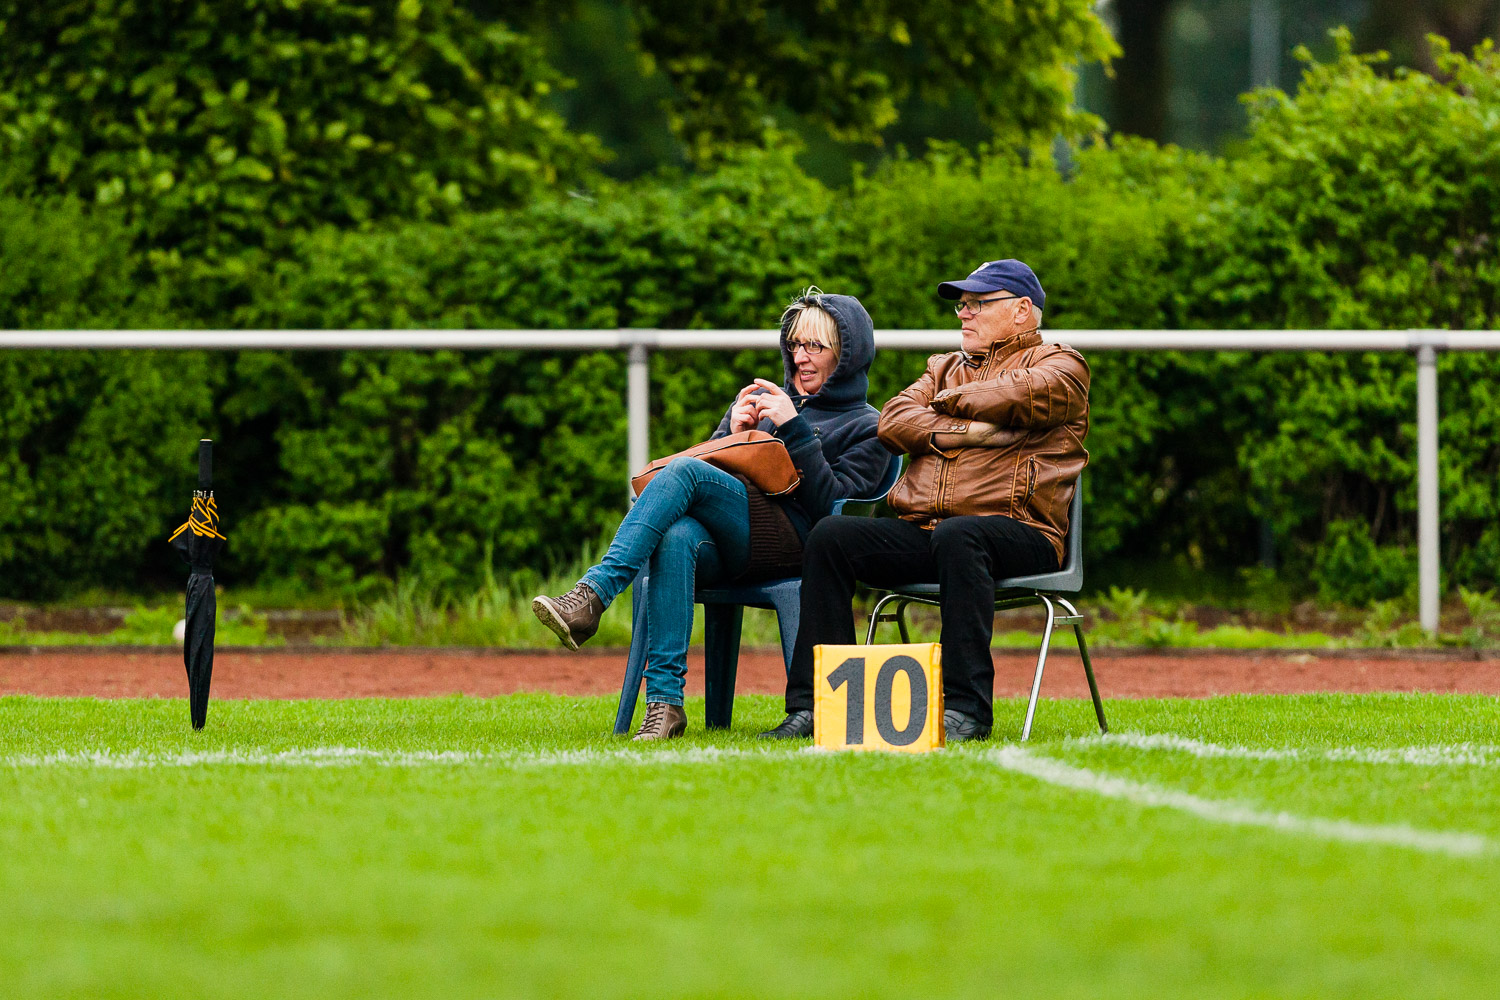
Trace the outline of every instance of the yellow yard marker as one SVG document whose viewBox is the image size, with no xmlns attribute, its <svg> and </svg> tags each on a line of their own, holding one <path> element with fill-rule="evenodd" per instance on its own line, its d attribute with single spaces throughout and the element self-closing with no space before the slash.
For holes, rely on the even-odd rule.
<svg viewBox="0 0 1500 1000">
<path fill-rule="evenodd" d="M 814 725 L 816 746 L 826 749 L 880 750 L 922 753 L 945 745 L 944 708 L 940 645 L 935 643 L 879 645 L 818 645 L 814 647 Z"/>
</svg>

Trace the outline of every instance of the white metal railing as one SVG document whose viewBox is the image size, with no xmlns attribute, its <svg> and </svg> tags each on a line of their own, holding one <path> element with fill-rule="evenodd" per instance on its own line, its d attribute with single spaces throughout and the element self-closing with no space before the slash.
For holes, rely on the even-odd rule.
<svg viewBox="0 0 1500 1000">
<path fill-rule="evenodd" d="M 322 331 L 272 330 L 0 331 L 0 349 L 308 350 L 446 349 L 459 350 L 626 350 L 628 354 L 628 474 L 649 461 L 649 357 L 652 350 L 710 349 L 715 350 L 774 349 L 779 345 L 777 330 L 611 330 L 356 330 Z M 1417 373 L 1418 485 L 1420 620 L 1424 629 L 1435 632 L 1440 619 L 1437 352 L 1447 350 L 1500 351 L 1500 332 L 1429 330 L 1371 331 L 1283 330 L 1243 331 L 1117 330 L 1055 330 L 1042 333 L 1047 342 L 1068 344 L 1081 350 L 1340 351 L 1404 351 L 1416 354 Z M 939 352 L 958 349 L 961 335 L 955 330 L 877 330 L 877 348 Z"/>
</svg>

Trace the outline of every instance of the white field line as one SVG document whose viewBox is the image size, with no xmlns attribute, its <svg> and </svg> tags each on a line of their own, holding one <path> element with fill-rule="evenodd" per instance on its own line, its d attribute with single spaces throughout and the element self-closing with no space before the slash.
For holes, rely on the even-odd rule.
<svg viewBox="0 0 1500 1000">
<path fill-rule="evenodd" d="M 1433 745 L 1378 749 L 1339 747 L 1322 749 L 1264 748 L 1217 744 L 1166 733 L 1133 733 L 1125 732 L 1068 739 L 1064 744 L 1070 747 L 1119 746 L 1142 750 L 1182 752 L 1199 758 L 1216 759 L 1314 761 L 1425 766 L 1453 766 L 1500 767 L 1500 747 L 1472 744 Z"/>
<path fill-rule="evenodd" d="M 172 753 L 85 751 L 0 757 L 0 767 L 15 769 L 74 767 L 117 770 L 195 767 L 209 765 L 328 768 L 367 765 L 403 767 L 483 765 L 513 768 L 604 765 L 649 766 L 714 763 L 755 758 L 795 758 L 811 751 L 749 750 L 730 748 L 694 748 L 677 751 L 593 750 L 488 753 L 464 751 L 384 751 L 358 747 L 332 746 L 273 751 L 224 750 Z M 1463 857 L 1491 853 L 1496 847 L 1482 835 L 1419 830 L 1405 825 L 1377 825 L 1304 817 L 1285 812 L 1271 812 L 1241 803 L 1206 799 L 1187 793 L 1100 774 L 1031 753 L 1017 746 L 987 751 L 984 756 L 1004 769 L 1055 785 L 1149 807 L 1176 809 L 1213 823 L 1257 827 L 1351 843 L 1371 843 Z M 1209 752 L 1203 756 L 1236 756 Z"/>
<path fill-rule="evenodd" d="M 1267 811 L 1244 803 L 1206 799 L 1192 794 L 1106 775 L 1033 754 L 1018 747 L 1007 747 L 987 752 L 988 759 L 1005 769 L 1054 785 L 1148 807 L 1173 809 L 1212 823 L 1263 828 L 1278 832 L 1305 835 L 1333 841 L 1401 847 L 1427 853 L 1471 857 L 1493 852 L 1495 845 L 1479 834 L 1420 830 L 1403 824 L 1383 825 L 1305 817 L 1285 812 Z"/>
<path fill-rule="evenodd" d="M 15 769 L 61 767 L 112 769 L 182 768 L 210 765 L 326 768 L 365 765 L 416 767 L 436 765 L 483 765 L 515 768 L 612 764 L 643 766 L 710 763 L 734 759 L 789 756 L 783 751 L 754 751 L 729 748 L 696 748 L 677 751 L 599 750 L 587 749 L 543 752 L 387 751 L 356 747 L 332 746 L 272 751 L 236 750 L 188 751 L 177 753 L 82 751 L 0 757 L 0 766 Z"/>
</svg>

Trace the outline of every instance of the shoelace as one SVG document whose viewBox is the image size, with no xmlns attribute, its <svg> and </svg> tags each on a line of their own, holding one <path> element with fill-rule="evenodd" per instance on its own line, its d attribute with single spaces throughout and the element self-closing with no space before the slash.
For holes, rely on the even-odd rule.
<svg viewBox="0 0 1500 1000">
<path fill-rule="evenodd" d="M 667 707 L 665 703 L 649 703 L 646 714 L 642 722 L 641 728 L 642 732 L 659 729 L 667 713 Z"/>
<path fill-rule="evenodd" d="M 558 599 L 558 605 L 565 611 L 571 613 L 582 609 L 588 605 L 588 599 L 591 593 L 580 585 Z"/>
</svg>

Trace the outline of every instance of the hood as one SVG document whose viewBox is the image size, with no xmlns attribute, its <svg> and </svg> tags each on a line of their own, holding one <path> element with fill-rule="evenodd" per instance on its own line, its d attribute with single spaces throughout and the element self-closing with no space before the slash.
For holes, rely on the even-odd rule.
<svg viewBox="0 0 1500 1000">
<path fill-rule="evenodd" d="M 867 405 L 868 370 L 875 356 L 873 321 L 857 298 L 843 295 L 817 294 L 806 297 L 808 303 L 822 308 L 833 316 L 839 331 L 841 348 L 838 362 L 834 370 L 817 393 L 804 397 L 794 390 L 795 365 L 787 343 L 793 318 L 783 324 L 781 331 L 781 347 L 784 369 L 783 389 L 794 399 L 806 400 L 801 406 L 822 409 L 852 409 Z"/>
</svg>

